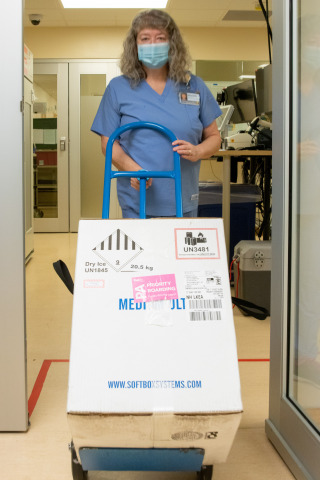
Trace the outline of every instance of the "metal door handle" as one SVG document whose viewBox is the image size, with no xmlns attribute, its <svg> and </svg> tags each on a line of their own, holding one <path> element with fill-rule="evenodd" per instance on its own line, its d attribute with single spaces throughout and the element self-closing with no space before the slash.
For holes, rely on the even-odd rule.
<svg viewBox="0 0 320 480">
<path fill-rule="evenodd" d="M 66 137 L 61 137 L 60 140 L 60 149 L 61 151 L 65 151 L 66 149 Z"/>
</svg>

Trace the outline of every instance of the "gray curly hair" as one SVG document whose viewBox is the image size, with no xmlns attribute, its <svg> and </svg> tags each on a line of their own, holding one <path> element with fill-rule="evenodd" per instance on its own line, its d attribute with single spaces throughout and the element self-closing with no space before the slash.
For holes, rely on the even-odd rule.
<svg viewBox="0 0 320 480">
<path fill-rule="evenodd" d="M 120 61 L 120 66 L 122 73 L 130 79 L 133 85 L 137 85 L 141 79 L 146 78 L 146 73 L 138 59 L 137 42 L 137 36 L 140 31 L 145 28 L 164 30 L 169 34 L 169 70 L 168 75 L 174 82 L 186 82 L 190 79 L 189 69 L 191 64 L 191 60 L 186 46 L 179 30 L 175 22 L 166 12 L 155 9 L 150 9 L 141 12 L 134 18 L 131 27 L 123 44 L 123 51 Z"/>
</svg>

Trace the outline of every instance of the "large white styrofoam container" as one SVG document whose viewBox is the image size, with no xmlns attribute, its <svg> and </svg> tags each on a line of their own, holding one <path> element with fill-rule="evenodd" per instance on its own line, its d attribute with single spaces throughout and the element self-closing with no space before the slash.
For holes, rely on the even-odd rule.
<svg viewBox="0 0 320 480">
<path fill-rule="evenodd" d="M 222 219 L 188 219 L 123 220 L 80 220 L 78 239 L 73 314 L 67 412 L 72 436 L 76 449 L 83 447 L 164 448 L 205 448 L 204 464 L 208 465 L 225 461 L 239 425 L 242 407 L 235 332 L 234 327 Z"/>
</svg>

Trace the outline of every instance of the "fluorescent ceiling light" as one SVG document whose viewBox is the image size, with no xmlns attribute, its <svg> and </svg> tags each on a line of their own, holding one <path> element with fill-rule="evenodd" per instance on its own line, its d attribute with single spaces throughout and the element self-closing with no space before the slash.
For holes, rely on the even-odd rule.
<svg viewBox="0 0 320 480">
<path fill-rule="evenodd" d="M 247 79 L 254 79 L 257 77 L 254 75 L 240 75 L 239 78 L 240 79 L 242 80 Z"/>
<path fill-rule="evenodd" d="M 122 8 L 165 8 L 167 4 L 167 0 L 103 0 L 61 0 L 64 8 L 75 8 L 79 9 L 86 8 L 98 8 L 102 9 L 111 8 L 115 9 Z"/>
</svg>

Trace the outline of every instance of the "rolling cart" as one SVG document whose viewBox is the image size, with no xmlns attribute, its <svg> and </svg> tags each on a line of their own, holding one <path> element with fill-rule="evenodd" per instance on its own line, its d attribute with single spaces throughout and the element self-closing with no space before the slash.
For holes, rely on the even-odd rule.
<svg viewBox="0 0 320 480">
<path fill-rule="evenodd" d="M 203 465 L 205 450 L 201 448 L 109 448 L 93 447 L 79 448 L 79 457 L 72 441 L 69 446 L 71 452 L 72 472 L 73 480 L 84 480 L 88 478 L 88 472 L 93 470 L 104 471 L 195 471 L 199 480 L 208 480 L 212 479 L 213 465 Z M 173 170 L 163 172 L 157 171 L 151 171 L 125 172 L 112 170 L 112 152 L 114 141 L 125 132 L 132 129 L 153 129 L 166 136 L 170 142 L 176 141 L 176 137 L 170 130 L 158 124 L 145 122 L 136 122 L 124 126 L 118 129 L 110 136 L 107 146 L 106 155 L 102 219 L 109 219 L 110 188 L 111 178 L 134 177 L 140 179 L 140 218 L 146 218 L 146 184 L 147 178 L 172 178 L 175 183 L 176 217 L 183 217 L 182 205 L 181 186 L 180 158 L 177 153 L 173 151 Z"/>
</svg>

